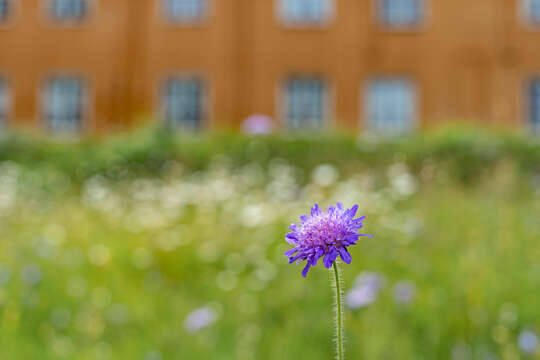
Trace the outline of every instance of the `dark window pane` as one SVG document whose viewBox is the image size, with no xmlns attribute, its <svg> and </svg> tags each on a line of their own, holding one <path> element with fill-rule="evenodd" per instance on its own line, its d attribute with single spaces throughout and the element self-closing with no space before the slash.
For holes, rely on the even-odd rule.
<svg viewBox="0 0 540 360">
<path fill-rule="evenodd" d="M 86 14 L 87 10 L 87 0 L 51 0 L 51 13 L 54 19 L 61 21 L 80 20 L 84 18 Z"/>
<path fill-rule="evenodd" d="M 416 25 L 422 21 L 423 15 L 423 7 L 424 5 L 423 0 L 379 0 L 379 13 L 382 21 L 385 25 L 393 27 L 404 27 Z"/>
<path fill-rule="evenodd" d="M 285 107 L 285 116 L 288 127 L 294 129 L 316 129 L 322 127 L 324 120 L 326 105 L 326 93 L 324 84 L 322 80 L 318 78 L 306 77 L 293 77 L 288 80 L 285 86 L 285 97 L 284 101 Z"/>
<path fill-rule="evenodd" d="M 540 24 L 540 0 L 523 0 L 526 1 L 526 9 L 529 18 L 532 22 Z"/>
<path fill-rule="evenodd" d="M 202 81 L 195 77 L 176 77 L 168 80 L 165 87 L 164 101 L 165 119 L 167 124 L 172 127 L 190 130 L 195 130 L 200 129 L 203 115 L 203 90 Z"/>
<path fill-rule="evenodd" d="M 3 128 L 6 122 L 8 109 L 8 89 L 6 81 L 2 79 L 0 79 L 0 129 Z"/>
<path fill-rule="evenodd" d="M 286 21 L 294 23 L 318 23 L 323 22 L 330 16 L 331 8 L 331 0 L 281 0 L 281 15 Z"/>
<path fill-rule="evenodd" d="M 2 21 L 8 18 L 10 10 L 11 3 L 10 0 L 0 0 L 0 21 Z"/>
<path fill-rule="evenodd" d="M 169 18 L 176 21 L 182 21 L 191 22 L 200 20 L 205 17 L 206 9 L 206 4 L 207 0 L 164 0 L 166 3 L 166 10 Z"/>
<path fill-rule="evenodd" d="M 536 79 L 531 82 L 529 90 L 530 117 L 529 122 L 530 120 L 531 127 L 536 130 L 540 130 L 540 79 Z"/>
<path fill-rule="evenodd" d="M 77 132 L 82 128 L 83 114 L 83 97 L 84 95 L 83 82 L 80 78 L 66 76 L 62 76 L 51 79 L 46 85 L 44 97 L 44 114 L 48 127 L 55 132 Z"/>
<path fill-rule="evenodd" d="M 367 102 L 368 118 L 369 124 L 371 129 L 378 132 L 392 134 L 397 134 L 409 132 L 414 126 L 415 116 L 415 94 L 413 85 L 407 79 L 393 78 L 381 78 L 373 81 L 368 88 L 368 98 Z"/>
</svg>

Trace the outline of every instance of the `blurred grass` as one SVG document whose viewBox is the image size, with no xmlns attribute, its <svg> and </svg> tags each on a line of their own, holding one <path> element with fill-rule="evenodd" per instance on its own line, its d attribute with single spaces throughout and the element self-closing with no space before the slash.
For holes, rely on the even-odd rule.
<svg viewBox="0 0 540 360">
<path fill-rule="evenodd" d="M 276 135 L 261 137 L 245 137 L 230 133 L 177 134 L 161 127 L 149 127 L 106 138 L 84 139 L 65 141 L 33 134 L 9 133 L 0 138 L 0 161 L 8 160 L 34 167 L 53 167 L 78 182 L 99 174 L 114 178 L 147 175 L 156 176 L 167 170 L 166 166 L 172 160 L 178 161 L 191 171 L 207 169 L 216 154 L 227 156 L 232 163 L 240 166 L 247 163 L 255 162 L 264 166 L 274 159 L 281 158 L 306 171 L 321 163 L 330 163 L 347 171 L 354 171 L 360 168 L 384 167 L 396 161 L 404 162 L 415 172 L 427 162 L 443 164 L 454 178 L 467 183 L 493 169 L 502 159 L 512 159 L 522 172 L 533 173 L 540 171 L 540 142 L 537 136 L 516 133 L 488 131 L 469 127 L 455 126 L 415 134 L 408 137 L 384 138 L 367 135 L 356 137 L 349 134 L 330 134 L 316 133 L 300 135 Z"/>
<path fill-rule="evenodd" d="M 332 295 L 326 270 L 319 266 L 304 280 L 297 266 L 286 264 L 284 236 L 287 226 L 314 202 L 326 205 L 342 199 L 348 206 L 358 202 L 367 219 L 366 232 L 376 236 L 352 249 L 353 263 L 343 268 L 347 291 L 360 271 L 378 272 L 387 280 L 376 301 L 364 308 L 346 311 L 347 354 L 349 359 L 540 359 L 540 352 L 526 354 L 518 345 L 519 334 L 526 330 L 538 333 L 540 293 L 540 194 L 538 180 L 538 143 L 533 139 L 452 130 L 438 135 L 371 142 L 369 146 L 354 138 L 328 136 L 311 139 L 263 138 L 249 139 L 225 134 L 187 139 L 147 131 L 101 142 L 91 141 L 75 144 L 55 143 L 16 136 L 2 140 L 0 160 L 0 359 L 328 359 L 333 357 Z M 218 316 L 217 322 L 195 333 L 187 332 L 183 321 L 193 310 L 208 305 Z M 404 279 L 416 285 L 416 295 L 410 304 L 399 304 L 393 299 L 392 286 Z"/>
</svg>

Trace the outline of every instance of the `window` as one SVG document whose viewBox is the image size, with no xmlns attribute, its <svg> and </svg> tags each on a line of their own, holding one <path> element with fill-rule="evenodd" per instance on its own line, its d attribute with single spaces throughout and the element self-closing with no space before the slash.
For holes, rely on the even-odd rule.
<svg viewBox="0 0 540 360">
<path fill-rule="evenodd" d="M 202 20 L 206 16 L 207 8 L 207 0 L 164 0 L 166 5 L 166 11 L 168 18 L 176 22 L 196 22 Z"/>
<path fill-rule="evenodd" d="M 11 8 L 11 4 L 10 0 L 0 0 L 0 22 L 6 20 L 8 17 L 10 13 Z"/>
<path fill-rule="evenodd" d="M 332 10 L 332 0 L 280 0 L 280 7 L 279 9 L 280 15 L 285 22 L 295 24 L 324 23 L 330 18 Z"/>
<path fill-rule="evenodd" d="M 423 19 L 424 11 L 424 0 L 379 0 L 379 16 L 380 20 L 385 26 L 397 28 L 408 27 L 413 27 L 419 25 Z"/>
<path fill-rule="evenodd" d="M 86 93 L 84 83 L 82 79 L 78 77 L 68 76 L 58 76 L 51 79 L 46 83 L 43 98 L 43 106 L 45 122 L 50 130 L 54 132 L 73 133 L 80 131 L 83 125 L 84 111 L 84 104 Z"/>
<path fill-rule="evenodd" d="M 536 131 L 540 131 L 540 78 L 538 78 L 533 80 L 530 84 L 529 91 L 529 104 L 530 108 L 529 113 L 529 120 L 531 128 Z"/>
<path fill-rule="evenodd" d="M 327 94 L 324 82 L 319 77 L 292 77 L 285 83 L 284 106 L 284 115 L 287 126 L 291 129 L 317 129 L 322 127 L 325 119 L 327 108 Z"/>
<path fill-rule="evenodd" d="M 540 0 L 523 0 L 524 13 L 527 20 L 527 21 L 531 23 L 531 24 L 540 25 Z"/>
<path fill-rule="evenodd" d="M 177 76 L 167 80 L 164 91 L 164 112 L 166 124 L 172 127 L 191 131 L 200 129 L 203 118 L 203 86 L 202 82 L 199 78 L 192 76 Z"/>
<path fill-rule="evenodd" d="M 6 123 L 7 119 L 8 111 L 8 100 L 9 102 L 8 95 L 8 89 L 7 82 L 4 80 L 0 78 L 0 129 L 4 127 Z"/>
<path fill-rule="evenodd" d="M 399 134 L 408 132 L 413 129 L 415 120 L 415 106 L 416 98 L 415 89 L 413 85 L 409 80 L 401 78 L 379 78 L 371 82 L 368 87 L 367 100 L 367 108 L 368 124 L 371 130 L 378 132 L 390 134 Z"/>
<path fill-rule="evenodd" d="M 50 13 L 53 19 L 60 21 L 79 21 L 83 19 L 86 15 L 87 11 L 87 0 L 50 0 Z"/>
</svg>

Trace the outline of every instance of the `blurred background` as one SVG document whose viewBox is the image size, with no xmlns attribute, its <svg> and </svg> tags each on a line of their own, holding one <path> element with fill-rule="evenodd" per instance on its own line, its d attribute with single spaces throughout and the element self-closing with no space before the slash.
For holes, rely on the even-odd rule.
<svg viewBox="0 0 540 360">
<path fill-rule="evenodd" d="M 0 359 L 333 359 L 333 297 L 327 269 L 315 267 L 306 279 L 285 259 L 287 227 L 315 203 L 325 207 L 340 201 L 349 207 L 356 203 L 367 217 L 365 231 L 376 238 L 363 240 L 352 249 L 353 263 L 344 267 L 347 352 L 349 359 L 420 359 L 485 360 L 540 359 L 540 53 L 540 0 L 43 0 L 0 0 Z"/>
</svg>

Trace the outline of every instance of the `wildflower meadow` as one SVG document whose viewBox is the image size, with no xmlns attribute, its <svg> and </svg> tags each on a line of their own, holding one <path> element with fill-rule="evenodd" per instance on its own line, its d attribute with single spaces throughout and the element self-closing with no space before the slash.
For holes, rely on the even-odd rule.
<svg viewBox="0 0 540 360">
<path fill-rule="evenodd" d="M 342 266 L 345 359 L 540 359 L 540 142 L 522 135 L 488 134 L 462 130 L 403 139 L 382 139 L 341 135 L 302 137 L 185 137 L 148 131 L 116 138 L 71 142 L 36 139 L 26 135 L 11 135 L 0 139 L 0 359 L 132 359 L 149 360 L 192 359 L 238 360 L 246 359 L 331 359 L 335 357 L 334 296 L 331 263 L 323 258 L 302 277 L 306 261 L 296 267 L 283 255 L 294 246 L 284 240 L 290 226 L 316 203 L 323 210 L 340 202 L 346 210 L 358 205 L 357 217 L 365 216 L 360 233 L 374 235 L 348 238 L 356 244 L 334 254 Z M 311 250 L 303 249 L 302 256 L 311 256 Z"/>
</svg>

